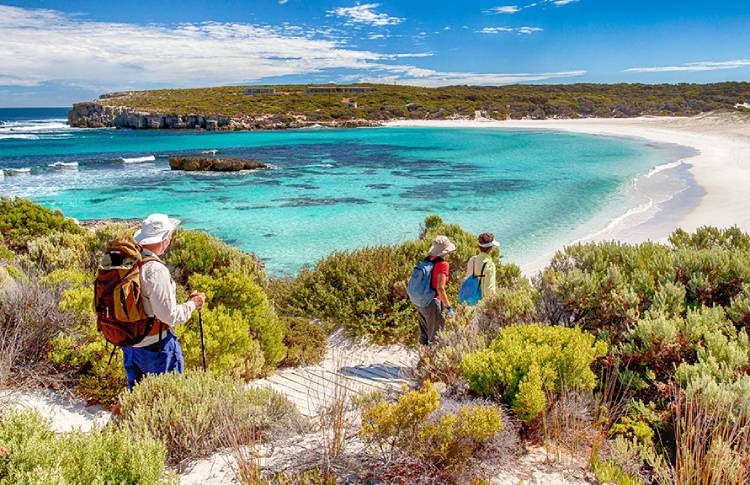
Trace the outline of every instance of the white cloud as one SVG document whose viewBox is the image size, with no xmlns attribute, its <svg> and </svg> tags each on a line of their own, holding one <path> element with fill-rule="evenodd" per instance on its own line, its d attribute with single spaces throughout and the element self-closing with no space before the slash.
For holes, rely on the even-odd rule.
<svg viewBox="0 0 750 485">
<path fill-rule="evenodd" d="M 558 7 L 560 7 L 574 3 L 576 3 L 580 0 L 539 0 L 539 1 L 520 6 L 515 5 L 496 6 L 488 9 L 484 12 L 491 15 L 496 14 L 514 14 L 526 9 L 530 9 L 543 6 L 547 4 L 552 4 Z"/>
<path fill-rule="evenodd" d="M 278 0 L 278 4 L 283 5 L 287 3 L 288 3 L 289 0 Z"/>
<path fill-rule="evenodd" d="M 523 26 L 516 29 L 517 32 L 521 34 L 530 34 L 538 32 L 542 32 L 543 30 L 542 28 L 536 27 Z"/>
<path fill-rule="evenodd" d="M 721 61 L 717 62 L 713 61 L 693 62 L 675 66 L 640 67 L 626 69 L 624 72 L 651 73 L 670 72 L 699 72 L 734 69 L 750 66 L 750 60 L 734 60 L 732 61 Z"/>
<path fill-rule="evenodd" d="M 382 39 L 386 38 L 384 34 L 375 33 L 371 33 L 368 37 L 368 39 L 373 40 Z"/>
<path fill-rule="evenodd" d="M 375 26 L 397 25 L 405 20 L 402 18 L 389 16 L 388 14 L 375 12 L 376 8 L 380 7 L 381 4 L 373 3 L 357 5 L 352 7 L 341 7 L 328 11 L 327 14 L 346 18 L 348 23 L 352 24 L 359 23 Z"/>
<path fill-rule="evenodd" d="M 399 62 L 432 56 L 431 52 L 401 53 L 384 53 L 350 48 L 331 31 L 322 39 L 321 32 L 290 25 L 276 27 L 248 24 L 211 22 L 180 24 L 175 26 L 149 25 L 89 21 L 53 10 L 20 8 L 0 5 L 0 86 L 26 87 L 55 83 L 98 91 L 163 87 L 189 87 L 252 82 L 280 76 L 302 75 L 310 79 L 316 76 L 343 81 L 349 79 L 381 78 L 390 82 L 435 86 L 451 84 L 504 84 L 580 76 L 586 71 L 511 74 L 503 73 L 444 72 Z"/>
<path fill-rule="evenodd" d="M 433 87 L 453 85 L 504 85 L 564 78 L 579 77 L 586 74 L 585 70 L 539 73 L 484 73 L 462 72 L 442 72 L 429 69 L 411 68 L 398 73 L 375 75 L 355 75 L 347 76 L 346 80 L 351 81 L 393 84 L 414 85 L 428 87 Z"/>
<path fill-rule="evenodd" d="M 488 13 L 501 14 L 513 14 L 518 12 L 523 8 L 513 5 L 507 6 L 499 6 L 488 9 Z"/>
<path fill-rule="evenodd" d="M 490 34 L 494 34 L 514 32 L 520 34 L 524 34 L 529 35 L 538 32 L 542 32 L 544 29 L 537 27 L 521 26 L 523 27 L 486 27 L 478 31 L 479 33 Z"/>
</svg>

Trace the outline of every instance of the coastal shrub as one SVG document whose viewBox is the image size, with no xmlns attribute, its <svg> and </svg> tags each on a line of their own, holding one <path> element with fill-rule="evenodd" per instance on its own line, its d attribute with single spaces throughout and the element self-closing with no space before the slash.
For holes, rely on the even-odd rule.
<svg viewBox="0 0 750 485">
<path fill-rule="evenodd" d="M 417 461 L 442 470 L 460 472 L 474 455 L 478 453 L 486 443 L 503 430 L 504 426 L 502 412 L 492 404 L 462 405 L 454 412 L 440 412 L 441 397 L 428 380 L 420 389 L 403 394 L 394 402 L 386 402 L 378 394 L 363 405 L 361 434 L 365 441 L 378 450 L 386 462 L 390 462 L 396 452 L 400 452 Z"/>
<path fill-rule="evenodd" d="M 353 335 L 366 337 L 377 343 L 415 342 L 417 337 L 416 312 L 406 293 L 406 285 L 412 268 L 426 256 L 432 239 L 438 235 L 446 235 L 458 245 L 458 250 L 448 256 L 447 260 L 451 266 L 451 276 L 447 290 L 450 295 L 456 295 L 465 273 L 465 263 L 476 251 L 476 238 L 456 225 L 444 223 L 438 216 L 428 216 L 418 240 L 408 241 L 400 245 L 363 248 L 347 252 L 335 252 L 312 267 L 304 268 L 296 278 L 272 282 L 271 293 L 281 314 L 286 315 L 320 319 L 327 331 L 342 326 Z M 506 275 L 503 265 L 499 265 L 498 275 Z"/>
<path fill-rule="evenodd" d="M 221 305 L 203 309 L 203 320 L 206 360 L 208 366 L 213 372 L 227 374 L 237 377 L 243 377 L 248 379 L 257 377 L 261 374 L 265 364 L 264 354 L 258 342 L 250 336 L 248 331 L 249 323 L 248 319 L 241 311 L 228 309 Z M 199 325 L 196 318 L 176 328 L 181 342 L 187 369 L 202 369 L 202 357 Z"/>
<path fill-rule="evenodd" d="M 699 228 L 692 234 L 680 229 L 673 232 L 669 239 L 670 243 L 677 249 L 704 249 L 719 248 L 733 250 L 750 251 L 750 236 L 736 226 L 724 229 L 707 226 L 704 226 Z"/>
<path fill-rule="evenodd" d="M 487 346 L 488 339 L 486 335 L 465 321 L 463 325 L 456 325 L 438 332 L 436 341 L 432 346 L 418 346 L 419 361 L 412 373 L 421 381 L 441 382 L 448 386 L 457 386 L 464 382 L 464 375 L 462 367 L 464 356 L 484 350 Z"/>
<path fill-rule="evenodd" d="M 93 266 L 93 254 L 89 249 L 94 236 L 90 233 L 78 234 L 54 232 L 33 240 L 27 244 L 28 257 L 40 270 L 47 272 L 62 269 L 70 270 L 77 269 L 84 270 Z"/>
<path fill-rule="evenodd" d="M 290 317 L 282 319 L 285 325 L 284 340 L 284 344 L 287 348 L 287 354 L 281 365 L 288 366 L 311 365 L 320 363 L 324 358 L 326 354 L 328 346 L 328 341 L 325 333 L 318 324 L 307 319 Z"/>
<path fill-rule="evenodd" d="M 53 211 L 19 197 L 14 198 L 0 197 L 0 234 L 5 244 L 11 249 L 19 251 L 25 251 L 29 242 L 39 237 L 45 236 L 54 232 L 59 232 L 82 235 L 87 231 L 79 226 L 72 220 L 65 218 L 60 211 Z"/>
<path fill-rule="evenodd" d="M 120 399 L 122 427 L 137 436 L 149 436 L 166 443 L 168 462 L 177 463 L 209 455 L 222 446 L 226 430 L 219 424 L 229 421 L 242 428 L 241 436 L 257 437 L 264 442 L 269 442 L 291 430 L 297 423 L 299 416 L 295 406 L 281 394 L 269 388 L 247 388 L 244 382 L 213 374 L 196 371 L 183 375 L 172 373 L 146 377 L 132 391 L 123 393 Z"/>
<path fill-rule="evenodd" d="M 513 324 L 530 323 L 537 320 L 539 294 L 525 278 L 517 287 L 509 286 L 497 288 L 497 294 L 482 299 L 476 308 L 475 326 L 491 338 L 496 337 L 500 329 Z"/>
<path fill-rule="evenodd" d="M 286 348 L 283 342 L 284 338 L 284 326 L 276 314 L 265 292 L 249 275 L 237 272 L 229 272 L 212 275 L 195 274 L 190 277 L 188 285 L 191 290 L 202 291 L 206 294 L 208 309 L 222 306 L 227 310 L 239 313 L 245 326 L 245 333 L 257 341 L 263 352 L 265 369 L 273 369 L 286 357 Z M 232 325 L 233 328 L 240 328 L 239 322 Z M 216 335 L 215 339 L 219 339 L 221 335 Z"/>
<path fill-rule="evenodd" d="M 743 286 L 742 291 L 733 298 L 727 310 L 727 314 L 734 324 L 739 327 L 743 327 L 747 330 L 750 330 L 750 283 L 748 283 Z"/>
<path fill-rule="evenodd" d="M 5 244 L 1 239 L 0 242 L 0 262 L 11 262 L 15 259 L 15 255 Z"/>
<path fill-rule="evenodd" d="M 607 345 L 581 329 L 537 324 L 511 326 L 501 329 L 498 336 L 487 349 L 467 356 L 463 359 L 463 371 L 473 391 L 488 396 L 502 395 L 510 404 L 520 419 L 528 421 L 539 415 L 547 406 L 547 393 L 560 393 L 564 385 L 567 389 L 592 389 L 596 383 L 596 377 L 590 368 L 595 359 L 606 355 Z"/>
<path fill-rule="evenodd" d="M 122 483 L 155 484 L 164 483 L 166 448 L 161 442 L 145 437 L 137 437 L 125 431 L 110 427 L 99 429 L 95 428 L 88 432 L 73 431 L 57 435 L 51 429 L 50 422 L 35 411 L 29 410 L 7 411 L 0 419 L 0 483 L 6 484 L 22 483 L 99 484 Z"/>
<path fill-rule="evenodd" d="M 258 284 L 264 287 L 267 283 L 267 278 L 261 263 L 255 255 L 246 253 L 237 248 L 228 245 L 219 239 L 205 232 L 189 230 L 179 230 L 175 235 L 169 250 L 166 254 L 165 260 L 172 270 L 172 274 L 179 283 L 185 284 L 191 275 L 196 274 L 212 275 L 224 272 L 234 272 L 249 276 Z"/>
<path fill-rule="evenodd" d="M 0 385 L 5 384 L 10 378 L 17 382 L 29 379 L 39 380 L 49 375 L 51 369 L 48 364 L 47 353 L 51 340 L 60 333 L 66 332 L 75 325 L 75 316 L 72 312 L 60 309 L 60 288 L 45 286 L 39 279 L 31 277 L 18 279 L 4 291 L 0 303 Z"/>
</svg>

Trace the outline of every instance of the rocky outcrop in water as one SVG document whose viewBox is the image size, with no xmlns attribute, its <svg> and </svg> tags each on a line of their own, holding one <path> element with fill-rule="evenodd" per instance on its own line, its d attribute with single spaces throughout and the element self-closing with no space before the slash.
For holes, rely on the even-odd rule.
<svg viewBox="0 0 750 485">
<path fill-rule="evenodd" d="M 253 170 L 270 168 L 270 166 L 262 162 L 255 160 L 248 160 L 236 158 L 220 158 L 193 156 L 175 156 L 170 158 L 169 162 L 172 170 L 195 171 L 230 172 L 234 172 L 244 170 Z"/>
<path fill-rule="evenodd" d="M 84 128 L 100 128 L 107 127 L 141 129 L 202 129 L 213 131 L 260 130 L 302 128 L 315 124 L 333 127 L 348 127 L 373 126 L 379 123 L 365 120 L 350 120 L 330 122 L 309 122 L 301 118 L 292 118 L 285 116 L 277 116 L 255 117 L 251 115 L 245 115 L 234 117 L 219 115 L 190 114 L 186 115 L 165 114 L 139 111 L 125 106 L 113 106 L 95 101 L 75 103 L 68 115 L 69 126 Z M 121 93 L 111 93 L 102 99 L 115 99 L 124 95 Z"/>
</svg>

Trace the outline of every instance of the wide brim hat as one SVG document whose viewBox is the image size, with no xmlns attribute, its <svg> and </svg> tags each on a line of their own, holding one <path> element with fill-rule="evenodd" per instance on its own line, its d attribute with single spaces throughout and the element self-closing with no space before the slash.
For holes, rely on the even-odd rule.
<svg viewBox="0 0 750 485">
<path fill-rule="evenodd" d="M 433 241 L 430 247 L 429 251 L 429 255 L 435 257 L 439 257 L 444 256 L 456 250 L 457 246 L 446 236 L 437 236 Z"/>
<path fill-rule="evenodd" d="M 152 214 L 142 221 L 140 229 L 134 234 L 134 238 L 139 244 L 144 245 L 156 244 L 161 242 L 168 238 L 177 228 L 181 223 L 180 219 L 171 218 L 164 214 Z"/>
</svg>

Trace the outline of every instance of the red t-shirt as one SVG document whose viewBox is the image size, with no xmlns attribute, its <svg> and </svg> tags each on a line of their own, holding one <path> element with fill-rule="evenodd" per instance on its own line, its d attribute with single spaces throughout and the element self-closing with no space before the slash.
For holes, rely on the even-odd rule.
<svg viewBox="0 0 750 485">
<path fill-rule="evenodd" d="M 438 286 L 438 275 L 443 273 L 446 277 L 446 283 L 449 276 L 449 270 L 450 272 L 449 264 L 445 261 L 440 261 L 434 264 L 432 274 L 432 288 L 437 290 Z M 433 261 L 439 258 L 438 257 L 429 257 L 429 261 Z"/>
</svg>

